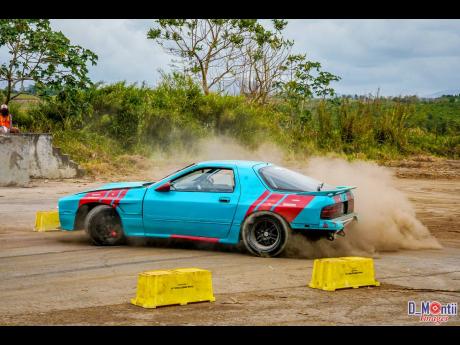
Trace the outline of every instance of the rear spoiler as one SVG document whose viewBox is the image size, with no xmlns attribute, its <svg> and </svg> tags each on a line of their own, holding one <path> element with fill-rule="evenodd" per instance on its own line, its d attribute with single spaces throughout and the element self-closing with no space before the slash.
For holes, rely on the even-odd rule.
<svg viewBox="0 0 460 345">
<path fill-rule="evenodd" d="M 299 192 L 295 194 L 305 195 L 324 196 L 333 196 L 339 194 L 344 193 L 350 190 L 358 188 L 355 186 L 337 186 L 336 189 L 332 190 L 325 190 L 309 192 Z"/>
</svg>

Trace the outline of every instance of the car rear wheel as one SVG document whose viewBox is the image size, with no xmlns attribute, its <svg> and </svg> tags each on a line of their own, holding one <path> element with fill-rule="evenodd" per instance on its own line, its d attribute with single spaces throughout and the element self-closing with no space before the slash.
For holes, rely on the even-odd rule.
<svg viewBox="0 0 460 345">
<path fill-rule="evenodd" d="M 243 243 L 248 251 L 257 256 L 270 257 L 275 257 L 282 253 L 287 243 L 289 236 L 289 225 L 279 216 L 266 212 L 268 213 L 255 214 L 248 217 L 243 225 L 242 234 Z"/>
<path fill-rule="evenodd" d="M 91 210 L 86 217 L 85 228 L 94 244 L 99 245 L 118 245 L 123 243 L 125 239 L 120 218 L 119 217 L 114 208 L 107 205 L 98 205 Z"/>
</svg>

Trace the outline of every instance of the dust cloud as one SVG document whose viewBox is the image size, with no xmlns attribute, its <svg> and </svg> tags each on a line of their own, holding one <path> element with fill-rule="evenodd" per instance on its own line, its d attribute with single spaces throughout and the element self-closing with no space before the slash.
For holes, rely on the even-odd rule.
<svg viewBox="0 0 460 345">
<path fill-rule="evenodd" d="M 269 161 L 275 164 L 281 164 L 284 160 L 285 154 L 276 145 L 269 143 L 261 143 L 256 150 L 250 150 L 242 146 L 233 138 L 226 136 L 213 136 L 213 137 L 201 139 L 191 143 L 187 148 L 167 153 L 161 150 L 154 152 L 151 158 L 159 163 L 169 162 L 172 158 L 175 165 L 186 163 L 190 164 L 196 162 L 208 160 L 254 160 Z"/>
<path fill-rule="evenodd" d="M 288 255 L 307 257 L 312 257 L 352 255 L 372 255 L 382 251 L 396 251 L 400 249 L 438 249 L 442 246 L 423 224 L 417 219 L 414 208 L 406 195 L 396 187 L 392 171 L 371 162 L 361 161 L 349 162 L 340 158 L 312 157 L 305 166 L 297 165 L 298 171 L 333 185 L 349 185 L 358 187 L 353 192 L 355 196 L 355 210 L 359 216 L 359 221 L 348 228 L 344 238 L 339 237 L 332 242 L 325 240 L 314 242 L 309 242 L 302 236 L 295 236 L 288 251 Z"/>
<path fill-rule="evenodd" d="M 232 138 L 220 136 L 201 140 L 194 144 L 192 148 L 187 152 L 183 150 L 167 157 L 163 157 L 158 153 L 152 158 L 161 164 L 161 160 L 168 161 L 177 169 L 187 164 L 207 160 L 225 160 L 229 159 L 258 160 L 271 162 L 305 174 L 332 185 L 350 185 L 358 187 L 353 192 L 355 196 L 355 210 L 359 215 L 359 221 L 348 228 L 345 237 L 338 237 L 333 241 L 322 239 L 313 242 L 302 235 L 296 234 L 292 236 L 286 251 L 285 255 L 289 257 L 314 258 L 323 257 L 333 257 L 351 255 L 374 255 L 381 251 L 396 251 L 400 249 L 437 249 L 442 247 L 428 230 L 416 217 L 414 208 L 407 196 L 396 187 L 392 170 L 367 161 L 356 161 L 350 162 L 342 158 L 330 157 L 311 157 L 307 159 L 293 159 L 292 154 L 287 154 L 274 144 L 270 143 L 263 143 L 255 150 L 249 150 L 240 145 Z"/>
</svg>

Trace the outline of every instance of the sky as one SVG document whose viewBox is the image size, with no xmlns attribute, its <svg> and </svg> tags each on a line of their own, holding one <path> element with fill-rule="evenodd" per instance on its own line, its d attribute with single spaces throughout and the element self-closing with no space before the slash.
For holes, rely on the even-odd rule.
<svg viewBox="0 0 460 345">
<path fill-rule="evenodd" d="M 375 94 L 380 88 L 380 94 L 385 96 L 412 95 L 425 96 L 445 90 L 460 90 L 460 20 L 441 20 L 290 20 L 285 32 L 285 36 L 295 41 L 293 53 L 307 53 L 308 58 L 320 62 L 325 70 L 340 76 L 342 80 L 334 85 L 338 94 Z M 152 26 L 153 20 L 74 20 L 51 20 L 53 29 L 62 31 L 72 42 L 94 51 L 99 57 L 98 65 L 90 68 L 90 76 L 93 81 L 113 82 L 123 80 L 154 85 L 159 79 L 159 69 L 170 71 L 171 58 L 155 42 L 146 38 L 148 29 Z"/>
</svg>

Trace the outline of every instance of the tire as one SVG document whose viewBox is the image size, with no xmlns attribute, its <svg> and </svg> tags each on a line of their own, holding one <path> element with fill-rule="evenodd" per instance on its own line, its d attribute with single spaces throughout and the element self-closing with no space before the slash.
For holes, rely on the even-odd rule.
<svg viewBox="0 0 460 345">
<path fill-rule="evenodd" d="M 260 212 L 250 215 L 244 222 L 242 229 L 242 240 L 247 250 L 254 255 L 264 257 L 275 257 L 281 254 L 284 250 L 290 236 L 290 228 L 286 221 L 282 217 L 270 212 Z"/>
<path fill-rule="evenodd" d="M 95 245 L 108 246 L 118 245 L 124 243 L 125 238 L 120 218 L 113 207 L 106 205 L 99 205 L 95 207 L 87 214 L 85 222 L 85 228 L 92 241 Z"/>
</svg>

